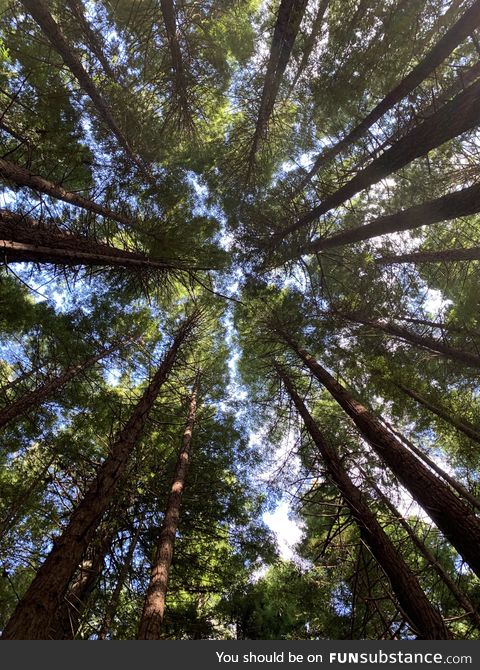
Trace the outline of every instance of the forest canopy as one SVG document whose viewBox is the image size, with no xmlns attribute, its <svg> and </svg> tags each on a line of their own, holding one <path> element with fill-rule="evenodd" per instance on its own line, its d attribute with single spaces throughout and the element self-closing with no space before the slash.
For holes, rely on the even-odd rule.
<svg viewBox="0 0 480 670">
<path fill-rule="evenodd" d="M 480 635 L 480 161 L 480 0 L 0 0 L 0 629 L 3 639 L 478 639 Z M 266 520 L 286 506 L 301 539 L 285 554 Z"/>
</svg>

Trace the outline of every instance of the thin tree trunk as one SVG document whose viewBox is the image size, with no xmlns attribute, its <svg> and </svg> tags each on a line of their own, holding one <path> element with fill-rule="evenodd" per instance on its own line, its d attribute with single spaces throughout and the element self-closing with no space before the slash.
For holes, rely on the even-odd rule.
<svg viewBox="0 0 480 670">
<path fill-rule="evenodd" d="M 267 128 L 290 56 L 292 48 L 304 14 L 308 0 L 281 0 L 273 35 L 269 59 L 262 92 L 255 130 L 248 160 L 248 167 L 247 182 L 254 167 L 255 157 L 261 141 L 265 135 Z"/>
<path fill-rule="evenodd" d="M 110 630 L 120 599 L 121 593 L 131 565 L 133 557 L 142 529 L 143 517 L 139 523 L 135 532 L 130 542 L 127 554 L 119 572 L 114 590 L 107 606 L 101 628 L 98 635 L 98 640 L 105 640 Z"/>
<path fill-rule="evenodd" d="M 325 14 L 328 8 L 329 0 L 320 0 L 316 16 L 312 24 L 311 32 L 306 39 L 303 54 L 295 76 L 290 88 L 290 93 L 292 92 L 302 73 L 307 65 L 318 38 L 319 37 L 323 27 Z"/>
<path fill-rule="evenodd" d="M 87 41 L 87 45 L 100 63 L 107 77 L 116 82 L 117 78 L 112 68 L 105 55 L 99 38 L 95 32 L 91 27 L 85 16 L 85 9 L 82 0 L 67 0 L 67 3 L 74 17 L 78 23 Z"/>
<path fill-rule="evenodd" d="M 113 220 L 129 228 L 133 228 L 136 226 L 129 217 L 114 211 L 78 194 L 66 190 L 60 185 L 43 178 L 16 164 L 1 158 L 0 159 L 0 177 L 12 182 L 19 186 L 24 186 L 69 204 Z"/>
<path fill-rule="evenodd" d="M 312 178 L 325 164 L 347 148 L 363 135 L 384 115 L 397 103 L 412 91 L 438 67 L 452 52 L 455 48 L 465 40 L 480 23 L 480 1 L 476 0 L 471 6 L 403 80 L 379 102 L 371 112 L 340 141 L 332 147 L 325 150 L 317 157 L 313 166 L 301 183 L 299 189 L 304 188 Z"/>
<path fill-rule="evenodd" d="M 480 260 L 480 247 L 475 247 L 451 249 L 435 251 L 422 251 L 396 255 L 387 255 L 375 259 L 375 263 L 379 265 L 383 265 L 409 263 L 421 263 L 450 262 L 461 261 Z M 477 207 L 480 211 L 480 200 Z"/>
<path fill-rule="evenodd" d="M 78 58 L 69 45 L 59 26 L 53 18 L 49 10 L 48 4 L 43 0 L 21 0 L 26 9 L 36 21 L 54 48 L 61 56 L 64 62 L 73 74 L 81 87 L 90 98 L 103 121 L 115 136 L 118 142 L 129 158 L 153 187 L 159 186 L 150 170 L 140 156 L 134 152 L 127 138 L 116 122 L 103 96 L 98 89 Z"/>
<path fill-rule="evenodd" d="M 407 521 L 400 513 L 388 498 L 381 490 L 373 479 L 366 474 L 362 467 L 358 467 L 378 497 L 406 532 L 414 544 L 419 550 L 430 566 L 434 569 L 460 605 L 471 619 L 477 629 L 480 629 L 480 616 L 476 608 L 464 593 L 460 589 L 447 572 L 443 566 L 426 545 L 420 539 Z"/>
<path fill-rule="evenodd" d="M 195 312 L 185 320 L 177 332 L 156 373 L 135 407 L 128 421 L 111 445 L 109 453 L 99 470 L 96 478 L 72 514 L 69 522 L 60 537 L 56 539 L 52 550 L 38 571 L 26 593 L 20 601 L 4 629 L 2 639 L 48 639 L 52 622 L 56 612 L 61 603 L 70 582 L 85 551 L 115 494 L 119 483 L 127 467 L 130 455 L 140 441 L 148 417 L 162 386 L 167 379 L 175 362 L 179 351 L 200 317 L 199 313 Z"/>
<path fill-rule="evenodd" d="M 399 382 L 394 382 L 395 386 L 402 390 L 405 394 L 452 426 L 472 440 L 480 444 L 480 433 L 468 424 L 457 419 L 446 409 L 431 402 L 413 389 L 410 388 Z"/>
<path fill-rule="evenodd" d="M 155 557 L 151 572 L 150 582 L 147 591 L 138 632 L 137 639 L 150 640 L 159 640 L 161 636 L 170 568 L 173 558 L 176 534 L 180 518 L 181 505 L 192 452 L 192 435 L 196 418 L 199 378 L 197 374 L 191 397 L 186 425 L 169 495 L 167 502 L 165 514 L 160 533 Z"/>
<path fill-rule="evenodd" d="M 342 386 L 306 351 L 300 348 L 286 332 L 277 330 L 284 341 L 291 347 L 319 381 L 352 419 L 363 436 L 411 495 L 423 508 L 476 574 L 480 577 L 480 522 L 472 511 L 454 494 L 452 490 L 433 473 L 395 438 L 366 407 L 359 402 Z"/>
<path fill-rule="evenodd" d="M 177 21 L 175 7 L 173 0 L 160 0 L 160 5 L 169 47 L 171 61 L 174 74 L 174 92 L 178 105 L 181 110 L 181 117 L 182 121 L 187 127 L 191 125 L 192 115 L 188 100 L 188 93 L 189 85 L 187 81 L 182 53 L 177 35 Z"/>
<path fill-rule="evenodd" d="M 403 610 L 420 637 L 424 639 L 448 639 L 449 635 L 441 616 L 428 600 L 417 579 L 393 545 L 368 506 L 360 489 L 354 485 L 344 468 L 338 455 L 328 443 L 296 391 L 291 380 L 280 367 L 276 366 L 277 372 L 320 453 L 329 472 L 358 526 L 362 537 L 389 580 Z"/>
<path fill-rule="evenodd" d="M 34 390 L 27 393 L 0 410 L 0 429 L 15 421 L 34 410 L 37 406 L 45 402 L 60 389 L 73 379 L 78 376 L 84 373 L 96 363 L 118 349 L 131 343 L 132 338 L 130 338 L 124 343 L 117 343 L 107 348 L 102 349 L 100 352 L 91 356 L 79 363 L 73 365 L 59 375 L 43 383 Z"/>
<path fill-rule="evenodd" d="M 115 533 L 111 529 L 103 531 L 100 538 L 94 539 L 81 562 L 77 572 L 60 607 L 57 611 L 51 629 L 51 639 L 58 640 L 70 640 L 76 638 L 88 600 L 103 571 L 105 563 L 105 558 L 111 547 L 112 540 Z"/>
<path fill-rule="evenodd" d="M 166 262 L 160 258 L 151 258 L 145 254 L 118 249 L 83 236 L 67 233 L 50 224 L 36 221 L 25 215 L 0 209 L 0 255 L 5 263 L 18 262 L 50 263 L 63 265 L 95 267 L 117 267 L 131 270 L 146 271 L 152 270 L 167 271 L 182 270 L 182 260 Z"/>
<path fill-rule="evenodd" d="M 457 136 L 476 127 L 480 121 L 480 82 L 477 81 L 434 114 L 399 140 L 349 181 L 323 200 L 319 205 L 302 216 L 296 221 L 280 230 L 272 236 L 272 245 L 276 246 L 288 235 L 306 226 L 327 212 L 341 205 L 359 192 L 372 186 L 417 158 L 426 155 L 431 150 L 438 147 Z"/>
<path fill-rule="evenodd" d="M 445 357 L 459 362 L 474 368 L 480 369 L 480 356 L 442 343 L 434 338 L 420 335 L 402 326 L 397 325 L 390 322 L 370 319 L 354 313 L 341 312 L 337 312 L 337 315 L 350 321 L 368 326 L 392 336 L 424 349 L 438 353 Z"/>
<path fill-rule="evenodd" d="M 302 253 L 314 253 L 370 239 L 379 236 L 414 229 L 439 222 L 477 213 L 480 211 L 480 183 L 427 202 L 422 204 L 413 206 L 402 211 L 378 217 L 370 223 L 339 232 L 331 236 L 316 240 L 302 248 Z M 378 259 L 377 263 L 396 262 L 392 259 L 404 257 L 391 256 Z M 411 256 L 416 254 L 407 254 Z"/>
</svg>

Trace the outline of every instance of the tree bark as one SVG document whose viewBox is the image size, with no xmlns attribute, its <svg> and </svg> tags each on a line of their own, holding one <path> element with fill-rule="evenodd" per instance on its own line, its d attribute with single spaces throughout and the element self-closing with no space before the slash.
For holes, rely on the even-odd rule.
<svg viewBox="0 0 480 670">
<path fill-rule="evenodd" d="M 180 518 L 181 505 L 192 454 L 192 435 L 196 418 L 199 378 L 198 373 L 192 392 L 184 434 L 174 473 L 173 481 L 167 502 L 165 514 L 160 533 L 155 557 L 151 572 L 150 582 L 148 587 L 138 632 L 137 639 L 150 640 L 159 640 L 161 636 L 170 568 L 173 558 L 176 534 Z"/>
<path fill-rule="evenodd" d="M 117 79 L 114 72 L 103 51 L 101 43 L 97 35 L 90 25 L 85 16 L 85 9 L 82 0 L 67 0 L 67 3 L 74 17 L 77 21 L 85 37 L 88 46 L 101 65 L 107 77 L 115 82 Z"/>
<path fill-rule="evenodd" d="M 420 263 L 450 262 L 461 261 L 480 260 L 480 247 L 471 247 L 469 248 L 462 248 L 433 251 L 422 251 L 396 255 L 387 255 L 375 259 L 376 265 L 384 265 L 408 263 Z M 480 212 L 480 199 L 477 207 Z"/>
<path fill-rule="evenodd" d="M 301 183 L 298 189 L 303 189 L 317 172 L 329 161 L 350 146 L 363 135 L 385 114 L 397 103 L 412 91 L 438 67 L 452 52 L 455 48 L 465 40 L 480 23 L 480 2 L 476 0 L 472 5 L 398 85 L 383 98 L 368 115 L 341 140 L 333 146 L 326 149 L 316 158 L 313 166 Z"/>
<path fill-rule="evenodd" d="M 187 81 L 182 53 L 177 35 L 177 21 L 175 7 L 173 0 L 160 0 L 160 5 L 169 47 L 171 61 L 174 74 L 174 94 L 182 113 L 181 118 L 187 126 L 191 124 L 191 110 L 188 101 L 188 91 L 189 85 Z"/>
<path fill-rule="evenodd" d="M 129 228 L 136 227 L 129 217 L 109 209 L 76 193 L 67 191 L 60 185 L 45 179 L 16 164 L 1 158 L 0 159 L 0 177 L 12 182 L 17 185 L 22 187 L 24 186 L 69 204 L 113 220 Z"/>
<path fill-rule="evenodd" d="M 448 639 L 449 635 L 441 616 L 429 601 L 417 579 L 393 545 L 370 509 L 360 489 L 354 485 L 344 468 L 338 455 L 326 440 L 295 389 L 292 382 L 285 372 L 277 365 L 276 370 L 322 457 L 327 469 L 357 524 L 363 539 L 389 580 L 401 606 L 407 617 L 422 639 Z"/>
<path fill-rule="evenodd" d="M 425 155 L 431 150 L 438 147 L 457 136 L 476 127 L 480 121 L 480 82 L 477 81 L 398 141 L 346 183 L 326 198 L 317 206 L 292 223 L 272 235 L 271 245 L 276 246 L 288 235 L 306 226 L 327 212 L 341 205 L 359 192 L 372 186 L 382 179 L 395 172 L 417 158 Z"/>
<path fill-rule="evenodd" d="M 75 266 L 124 268 L 134 271 L 173 271 L 182 269 L 182 260 L 176 260 L 168 262 L 158 258 L 152 258 L 142 253 L 122 250 L 93 240 L 87 237 L 64 232 L 51 224 L 36 221 L 25 215 L 0 209 L 0 256 L 5 263 L 20 262 L 46 263 Z M 184 264 L 184 270 L 195 270 Z"/>
<path fill-rule="evenodd" d="M 399 212 L 378 217 L 370 223 L 337 233 L 329 237 L 313 241 L 302 249 L 302 253 L 314 253 L 370 239 L 379 236 L 413 229 L 443 221 L 478 213 L 480 209 L 480 184 L 474 184 L 473 186 L 451 193 L 420 205 L 416 205 Z M 400 257 L 394 256 L 388 256 L 376 260 L 378 264 L 392 262 L 405 262 L 406 256 L 415 256 L 415 253 Z M 401 261 L 391 260 L 402 257 Z"/>
<path fill-rule="evenodd" d="M 84 373 L 96 363 L 118 349 L 130 343 L 133 338 L 129 338 L 125 343 L 117 343 L 107 348 L 102 349 L 99 353 L 93 355 L 79 363 L 73 365 L 59 375 L 45 382 L 34 390 L 27 393 L 0 410 L 0 430 L 9 424 L 17 420 L 21 417 L 29 413 L 39 405 L 46 401 L 57 391 L 63 387 L 70 381 L 76 377 Z"/>
<path fill-rule="evenodd" d="M 294 88 L 303 71 L 307 65 L 316 42 L 321 32 L 324 22 L 324 18 L 329 4 L 329 0 L 320 0 L 316 16 L 312 24 L 311 31 L 305 41 L 305 45 L 301 60 L 293 81 L 290 87 L 290 93 Z"/>
<path fill-rule="evenodd" d="M 341 312 L 337 312 L 338 316 L 353 322 L 365 325 L 424 349 L 438 353 L 445 357 L 459 362 L 471 367 L 480 369 L 480 356 L 442 343 L 434 338 L 420 335 L 406 328 L 387 321 L 374 320 L 355 313 Z"/>
<path fill-rule="evenodd" d="M 400 513 L 388 498 L 381 490 L 372 478 L 368 477 L 360 466 L 360 470 L 378 497 L 409 536 L 413 543 L 424 557 L 429 565 L 433 568 L 464 610 L 471 619 L 476 628 L 480 630 L 480 616 L 476 608 L 464 593 L 460 589 L 443 566 L 426 545 L 420 539 L 407 521 Z"/>
<path fill-rule="evenodd" d="M 71 579 L 85 551 L 115 494 L 118 485 L 127 467 L 130 455 L 138 444 L 150 412 L 163 384 L 167 380 L 181 347 L 200 318 L 199 312 L 194 312 L 180 326 L 155 375 L 138 402 L 125 426 L 119 433 L 111 445 L 109 453 L 99 470 L 96 478 L 79 504 L 72 514 L 69 522 L 60 537 L 55 540 L 53 549 L 39 569 L 29 588 L 18 604 L 3 632 L 2 639 L 48 639 L 54 616 L 63 599 Z"/>
<path fill-rule="evenodd" d="M 260 105 L 253 138 L 248 160 L 247 182 L 249 180 L 254 164 L 256 155 L 261 141 L 265 134 L 291 53 L 292 48 L 300 26 L 307 4 L 308 0 L 281 0 L 279 7 L 272 40 L 268 64 L 261 96 Z"/>
<path fill-rule="evenodd" d="M 147 181 L 154 187 L 159 186 L 150 170 L 139 155 L 135 153 L 125 135 L 116 122 L 103 96 L 100 92 L 76 55 L 71 49 L 59 26 L 53 18 L 49 10 L 48 4 L 43 0 L 21 0 L 26 9 L 33 17 L 54 48 L 61 56 L 64 62 L 75 77 L 81 87 L 90 98 L 103 121 L 110 130 L 130 160 L 139 170 Z"/>
<path fill-rule="evenodd" d="M 440 481 L 415 455 L 405 448 L 399 440 L 394 437 L 367 408 L 359 402 L 343 387 L 306 351 L 300 348 L 290 336 L 283 331 L 277 331 L 285 342 L 290 346 L 318 380 L 352 419 L 363 436 L 411 495 L 426 512 L 475 573 L 480 577 L 480 522 L 472 510 L 463 503 L 444 482 Z"/>
<path fill-rule="evenodd" d="M 399 382 L 394 382 L 394 384 L 408 396 L 439 417 L 472 440 L 480 444 L 480 433 L 468 424 L 455 418 L 449 411 L 442 407 L 431 402 L 413 389 L 410 388 Z"/>
</svg>

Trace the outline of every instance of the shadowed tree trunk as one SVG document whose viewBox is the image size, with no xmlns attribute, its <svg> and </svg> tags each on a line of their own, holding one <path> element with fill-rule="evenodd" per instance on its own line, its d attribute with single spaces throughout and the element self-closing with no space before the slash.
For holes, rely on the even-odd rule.
<svg viewBox="0 0 480 670">
<path fill-rule="evenodd" d="M 60 55 L 66 65 L 74 75 L 81 87 L 90 98 L 103 121 L 110 130 L 130 160 L 139 170 L 148 182 L 154 187 L 158 185 L 150 170 L 141 157 L 134 152 L 127 138 L 116 122 L 106 101 L 83 66 L 81 62 L 69 45 L 59 26 L 53 18 L 49 10 L 49 6 L 45 0 L 21 0 L 26 9 L 33 17 L 54 48 Z"/>
<path fill-rule="evenodd" d="M 476 127 L 480 121 L 480 82 L 477 81 L 430 117 L 399 140 L 349 181 L 327 197 L 317 206 L 302 216 L 298 220 L 275 233 L 271 239 L 271 245 L 276 246 L 288 235 L 306 226 L 327 212 L 341 205 L 358 193 L 372 186 L 382 179 L 397 171 L 419 157 L 426 155 L 431 150 L 438 147 L 457 136 Z"/>
<path fill-rule="evenodd" d="M 480 433 L 471 426 L 457 419 L 446 409 L 438 405 L 431 402 L 413 389 L 410 388 L 399 382 L 394 382 L 396 386 L 404 392 L 408 396 L 436 415 L 474 441 L 480 444 Z"/>
<path fill-rule="evenodd" d="M 130 344 L 133 338 L 129 338 L 128 340 L 122 343 L 117 343 L 107 348 L 103 349 L 98 353 L 70 367 L 59 375 L 45 382 L 34 390 L 27 393 L 0 410 L 0 429 L 15 421 L 34 410 L 37 406 L 45 402 L 52 397 L 53 394 L 64 386 L 70 381 L 76 377 L 82 375 L 96 363 L 113 352 Z"/>
<path fill-rule="evenodd" d="M 104 52 L 99 38 L 95 32 L 91 27 L 85 16 L 85 9 L 82 0 L 67 0 L 67 4 L 80 27 L 85 37 L 88 46 L 101 65 L 105 73 L 111 80 L 116 82 L 117 78 Z"/>
<path fill-rule="evenodd" d="M 71 579 L 82 559 L 83 555 L 115 494 L 119 483 L 127 467 L 130 455 L 139 442 L 148 417 L 162 386 L 167 379 L 175 362 L 179 351 L 200 318 L 200 312 L 195 312 L 186 319 L 178 330 L 157 371 L 138 402 L 125 426 L 111 444 L 109 453 L 99 470 L 97 476 L 72 514 L 68 524 L 60 536 L 55 540 L 53 549 L 39 569 L 27 591 L 18 604 L 3 632 L 2 639 L 49 639 L 54 615 L 61 604 Z"/>
<path fill-rule="evenodd" d="M 299 186 L 299 190 L 305 187 L 312 178 L 325 164 L 347 148 L 363 135 L 387 112 L 413 90 L 426 78 L 449 56 L 452 51 L 468 37 L 480 22 L 480 1 L 477 0 L 445 34 L 429 52 L 398 85 L 383 98 L 368 115 L 341 140 L 335 145 L 324 150 L 316 159 L 313 166 Z"/>
<path fill-rule="evenodd" d="M 413 229 L 451 219 L 480 212 L 480 184 L 476 184 L 470 187 L 457 191 L 419 205 L 413 206 L 402 211 L 378 217 L 368 224 L 342 231 L 331 236 L 316 240 L 302 248 L 303 253 L 314 253 L 370 239 L 382 235 L 390 234 Z M 401 256 L 387 256 L 376 260 L 376 263 L 405 262 L 417 254 L 413 253 Z M 422 256 L 427 254 L 432 252 L 422 252 Z"/>
<path fill-rule="evenodd" d="M 173 0 L 160 0 L 160 5 L 168 43 L 174 76 L 174 97 L 181 111 L 181 119 L 184 126 L 188 128 L 192 122 L 192 111 L 189 104 L 188 97 L 189 84 L 187 80 L 184 62 L 177 34 L 177 21 L 175 7 Z"/>
<path fill-rule="evenodd" d="M 0 177 L 10 181 L 19 186 L 25 186 L 39 192 L 60 200 L 70 205 L 74 205 L 91 212 L 116 221 L 127 227 L 134 227 L 134 223 L 125 215 L 113 211 L 108 208 L 78 194 L 66 190 L 60 185 L 43 178 L 16 164 L 1 158 L 0 159 Z"/>
<path fill-rule="evenodd" d="M 375 264 L 382 265 L 408 263 L 423 263 L 446 262 L 480 260 L 480 247 L 472 247 L 468 248 L 462 248 L 433 251 L 422 251 L 396 255 L 387 255 L 375 259 Z M 480 210 L 480 200 L 477 208 Z"/>
<path fill-rule="evenodd" d="M 152 258 L 142 253 L 122 250 L 94 240 L 87 237 L 65 232 L 57 228 L 54 224 L 36 221 L 27 216 L 0 209 L 0 255 L 5 263 L 20 262 L 48 263 L 74 266 L 122 268 L 132 270 L 146 270 L 173 271 L 182 269 L 182 260 L 165 261 L 160 258 Z M 190 268 L 185 262 L 184 269 L 193 270 L 196 268 Z"/>
<path fill-rule="evenodd" d="M 378 497 L 405 531 L 428 563 L 439 576 L 444 583 L 470 618 L 477 629 L 480 629 L 480 616 L 476 608 L 464 593 L 463 593 L 443 566 L 426 545 L 422 542 L 408 522 L 400 513 L 371 477 L 368 477 L 363 468 L 358 467 Z"/>
<path fill-rule="evenodd" d="M 197 401 L 199 378 L 198 374 L 192 391 L 187 420 L 181 446 L 176 465 L 172 484 L 160 533 L 155 557 L 151 572 L 150 582 L 148 587 L 138 632 L 137 639 L 149 640 L 159 640 L 161 636 L 170 568 L 173 558 L 176 534 L 180 518 L 181 504 L 192 453 L 192 436 L 197 410 Z"/>
<path fill-rule="evenodd" d="M 324 18 L 329 4 L 329 0 L 320 0 L 316 16 L 312 24 L 311 33 L 306 37 L 302 57 L 295 76 L 290 88 L 290 94 L 297 82 L 308 63 L 316 42 L 320 35 L 324 24 Z"/>
<path fill-rule="evenodd" d="M 455 495 L 451 489 L 432 472 L 392 434 L 388 431 L 368 409 L 354 398 L 349 391 L 342 386 L 306 351 L 300 348 L 296 343 L 284 330 L 275 330 L 306 365 L 316 378 L 329 392 L 337 402 L 352 419 L 362 435 L 418 503 L 423 508 L 476 574 L 480 577 L 480 522 L 472 511 Z"/>
<path fill-rule="evenodd" d="M 266 133 L 268 125 L 290 56 L 292 48 L 304 14 L 308 0 L 281 0 L 278 12 L 271 45 L 269 59 L 260 101 L 260 105 L 248 161 L 248 167 L 247 182 L 254 167 L 255 158 L 260 144 Z"/>
<path fill-rule="evenodd" d="M 280 367 L 276 365 L 277 372 L 320 453 L 328 471 L 336 485 L 359 528 L 362 538 L 385 573 L 402 608 L 421 638 L 426 639 L 448 639 L 449 635 L 441 616 L 429 601 L 416 578 L 393 545 L 368 506 L 360 489 L 354 485 L 344 468 L 336 451 L 329 445 L 295 389 L 291 380 Z"/>
<path fill-rule="evenodd" d="M 387 321 L 371 319 L 355 313 L 341 312 L 336 312 L 337 315 L 352 322 L 368 326 L 426 350 L 438 353 L 445 357 L 459 362 L 471 367 L 480 369 L 480 357 L 476 354 L 453 347 L 431 337 L 420 335 L 402 326 Z"/>
</svg>

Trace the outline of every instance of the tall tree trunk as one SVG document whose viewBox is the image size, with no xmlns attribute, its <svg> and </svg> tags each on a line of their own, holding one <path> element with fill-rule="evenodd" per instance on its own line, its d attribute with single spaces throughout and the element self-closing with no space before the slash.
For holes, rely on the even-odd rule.
<svg viewBox="0 0 480 670">
<path fill-rule="evenodd" d="M 192 435 L 196 417 L 199 376 L 198 373 L 192 392 L 184 434 L 174 473 L 173 480 L 167 502 L 165 514 L 160 533 L 155 557 L 151 572 L 150 582 L 147 591 L 138 632 L 137 639 L 149 640 L 159 640 L 161 636 L 170 568 L 173 558 L 176 534 L 180 517 L 181 504 L 192 453 Z"/>
<path fill-rule="evenodd" d="M 328 237 L 316 240 L 302 248 L 303 253 L 314 253 L 370 239 L 379 236 L 413 229 L 451 219 L 480 212 L 480 184 L 476 184 L 470 187 L 457 191 L 419 205 L 413 206 L 402 211 L 378 217 L 370 223 L 337 233 Z M 376 260 L 377 263 L 404 262 L 403 257 L 389 256 Z M 391 260 L 402 257 L 401 261 Z M 409 257 L 416 254 L 408 254 Z"/>
<path fill-rule="evenodd" d="M 474 368 L 480 368 L 480 356 L 445 344 L 431 337 L 420 335 L 402 326 L 387 321 L 371 319 L 355 313 L 341 312 L 337 312 L 338 316 L 353 322 L 365 325 L 412 344 L 421 348 L 441 354 L 443 356 L 467 365 Z"/>
<path fill-rule="evenodd" d="M 345 184 L 328 196 L 317 206 L 302 216 L 296 221 L 272 235 L 272 245 L 276 246 L 288 235 L 306 226 L 327 212 L 341 205 L 359 192 L 372 186 L 382 179 L 395 172 L 417 158 L 425 155 L 431 150 L 438 147 L 457 136 L 476 127 L 480 121 L 480 82 L 477 81 L 466 89 L 434 114 L 399 140 Z"/>
<path fill-rule="evenodd" d="M 267 128 L 290 56 L 292 48 L 300 26 L 308 0 L 281 0 L 275 25 L 270 51 L 269 59 L 260 101 L 260 105 L 254 134 L 248 160 L 248 167 L 247 182 L 253 169 L 256 155 L 261 141 L 265 135 Z"/>
<path fill-rule="evenodd" d="M 109 453 L 84 497 L 72 514 L 69 523 L 59 538 L 55 540 L 54 547 L 40 568 L 27 591 L 18 604 L 13 614 L 4 629 L 2 639 L 48 639 L 52 622 L 56 612 L 61 603 L 71 579 L 85 551 L 114 496 L 118 485 L 127 467 L 130 455 L 138 444 L 150 412 L 163 384 L 167 379 L 175 362 L 179 351 L 200 317 L 199 312 L 194 312 L 179 328 L 156 373 L 135 407 L 128 421 L 111 445 Z"/>
<path fill-rule="evenodd" d="M 426 545 L 422 542 L 408 522 L 400 513 L 385 494 L 381 490 L 376 483 L 373 478 L 369 477 L 361 467 L 359 468 L 363 475 L 380 500 L 386 507 L 404 530 L 405 530 L 415 546 L 417 547 L 428 563 L 438 575 L 453 595 L 457 601 L 471 619 L 477 629 L 480 629 L 480 615 L 475 607 L 466 595 L 461 590 L 443 566 Z"/>
<path fill-rule="evenodd" d="M 188 127 L 192 121 L 192 112 L 188 100 L 188 93 L 189 85 L 186 76 L 183 58 L 177 34 L 177 21 L 175 7 L 173 0 L 160 0 L 160 5 L 169 47 L 171 61 L 174 74 L 174 93 L 177 103 L 181 110 L 181 118 L 183 123 Z"/>
<path fill-rule="evenodd" d="M 480 577 L 480 522 L 472 511 L 455 495 L 451 489 L 432 472 L 392 434 L 386 429 L 374 415 L 342 386 L 306 351 L 300 348 L 286 332 L 277 330 L 284 341 L 291 347 L 319 381 L 352 419 L 363 436 L 417 502 L 427 513 L 476 574 Z"/>
<path fill-rule="evenodd" d="M 82 0 L 67 0 L 67 3 L 74 17 L 78 23 L 86 39 L 87 45 L 100 63 L 107 77 L 116 82 L 117 78 L 112 68 L 105 55 L 99 38 L 95 32 L 91 27 L 85 16 L 85 9 Z"/>
<path fill-rule="evenodd" d="M 354 485 L 344 468 L 338 455 L 326 440 L 295 389 L 291 380 L 280 367 L 276 365 L 276 370 L 321 455 L 329 473 L 335 483 L 358 526 L 362 537 L 388 578 L 402 608 L 421 638 L 426 639 L 448 639 L 449 635 L 441 616 L 428 600 L 418 581 L 393 545 L 368 506 L 360 489 Z"/>
<path fill-rule="evenodd" d="M 103 529 L 99 537 L 94 539 L 88 548 L 70 585 L 67 593 L 61 605 L 57 611 L 51 627 L 51 639 L 60 640 L 70 640 L 76 638 L 88 600 L 101 575 L 104 568 L 106 556 L 110 549 L 115 532 L 111 529 Z"/>
<path fill-rule="evenodd" d="M 127 554 L 118 574 L 115 587 L 106 609 L 104 618 L 98 636 L 98 640 L 105 640 L 110 630 L 120 599 L 121 593 L 131 565 L 133 557 L 142 530 L 143 516 L 139 522 L 136 530 L 130 542 Z"/>
<path fill-rule="evenodd" d="M 413 90 L 425 79 L 450 55 L 455 48 L 465 40 L 480 23 L 480 1 L 476 0 L 472 5 L 401 82 L 382 99 L 368 115 L 341 140 L 333 146 L 326 149 L 316 158 L 313 166 L 301 183 L 300 188 L 304 188 L 315 174 L 327 163 L 365 134 L 373 125 L 397 103 Z"/>
<path fill-rule="evenodd" d="M 181 270 L 184 262 L 180 260 L 165 261 L 160 258 L 152 258 L 142 253 L 122 250 L 83 236 L 77 235 L 60 230 L 52 224 L 36 221 L 25 215 L 0 209 L 0 255 L 5 263 L 16 262 L 50 263 L 64 265 L 95 267 L 114 267 L 140 271 L 148 271 L 152 270 L 167 271 Z M 185 269 L 194 270 L 185 264 Z"/>
<path fill-rule="evenodd" d="M 59 26 L 51 15 L 47 2 L 43 0 L 21 0 L 26 9 L 33 17 L 54 48 L 61 56 L 64 62 L 73 74 L 81 87 L 90 98 L 105 124 L 115 136 L 119 144 L 125 152 L 130 160 L 139 170 L 147 181 L 154 187 L 158 186 L 157 182 L 148 167 L 140 156 L 134 152 L 127 138 L 116 122 L 103 96 L 100 92 L 76 55 L 71 49 Z"/>
<path fill-rule="evenodd" d="M 325 14 L 328 8 L 329 0 L 320 0 L 316 16 L 315 16 L 310 33 L 305 40 L 305 44 L 301 60 L 290 88 L 289 94 L 292 92 L 301 75 L 308 63 L 316 42 L 319 37 L 323 27 Z"/>
<path fill-rule="evenodd" d="M 375 259 L 375 263 L 379 265 L 383 265 L 409 263 L 421 263 L 448 262 L 461 261 L 480 260 L 480 246 L 475 247 L 451 249 L 435 251 L 422 251 L 396 255 L 387 255 Z M 480 210 L 480 199 L 478 205 L 478 210 Z"/>
<path fill-rule="evenodd" d="M 472 440 L 480 444 L 480 433 L 470 425 L 458 419 L 454 416 L 446 409 L 438 405 L 431 402 L 423 396 L 413 389 L 406 386 L 400 382 L 394 382 L 394 384 L 408 396 L 436 415 Z"/>
<path fill-rule="evenodd" d="M 0 429 L 17 420 L 21 417 L 29 413 L 39 405 L 46 401 L 57 391 L 63 387 L 70 381 L 76 377 L 84 373 L 96 363 L 118 349 L 131 343 L 132 338 L 130 338 L 124 343 L 117 343 L 107 348 L 102 349 L 100 352 L 91 356 L 79 363 L 73 365 L 59 375 L 43 383 L 34 390 L 27 393 L 0 410 Z"/>
<path fill-rule="evenodd" d="M 78 194 L 66 190 L 60 185 L 43 178 L 16 164 L 1 158 L 0 159 L 0 177 L 12 182 L 19 186 L 25 186 L 39 192 L 60 200 L 70 205 L 74 205 L 91 212 L 116 221 L 129 228 L 136 227 L 129 217 L 114 211 Z"/>
</svg>

